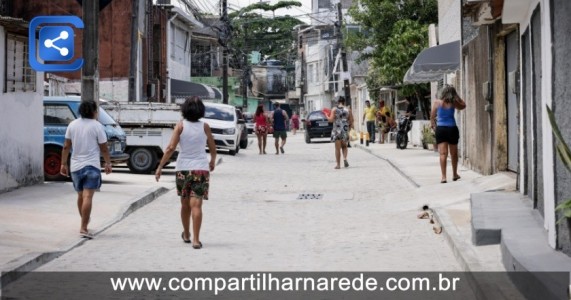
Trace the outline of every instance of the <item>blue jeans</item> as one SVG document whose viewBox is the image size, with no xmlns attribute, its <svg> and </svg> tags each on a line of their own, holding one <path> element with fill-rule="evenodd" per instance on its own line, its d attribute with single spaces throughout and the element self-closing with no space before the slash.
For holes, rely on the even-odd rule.
<svg viewBox="0 0 571 300">
<path fill-rule="evenodd" d="M 369 132 L 370 142 L 374 143 L 375 141 L 375 121 L 367 121 L 366 124 L 368 134 Z"/>
<path fill-rule="evenodd" d="M 86 189 L 98 190 L 101 186 L 101 170 L 92 166 L 87 166 L 79 170 L 71 173 L 73 184 L 75 191 L 80 192 Z"/>
</svg>

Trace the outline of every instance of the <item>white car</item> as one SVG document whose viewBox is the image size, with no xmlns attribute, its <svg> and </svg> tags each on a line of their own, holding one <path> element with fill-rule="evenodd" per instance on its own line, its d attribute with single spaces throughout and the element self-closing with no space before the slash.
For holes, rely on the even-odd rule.
<svg viewBox="0 0 571 300">
<path fill-rule="evenodd" d="M 217 149 L 228 150 L 230 155 L 234 155 L 240 151 L 240 142 L 244 129 L 244 119 L 239 119 L 235 107 L 230 105 L 211 103 L 204 103 L 205 107 L 205 116 L 201 119 L 210 126 L 215 142 Z"/>
</svg>

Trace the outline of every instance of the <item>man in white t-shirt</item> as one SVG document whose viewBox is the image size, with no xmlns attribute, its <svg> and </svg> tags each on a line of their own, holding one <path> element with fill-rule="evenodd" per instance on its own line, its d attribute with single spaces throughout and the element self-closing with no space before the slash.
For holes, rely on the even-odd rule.
<svg viewBox="0 0 571 300">
<path fill-rule="evenodd" d="M 81 118 L 75 120 L 70 123 L 66 131 L 64 147 L 62 151 L 62 163 L 60 171 L 61 174 L 69 177 L 69 171 L 71 174 L 74 188 L 78 194 L 77 203 L 81 219 L 80 236 L 90 239 L 94 238 L 87 228 L 89 222 L 94 192 L 101 187 L 101 169 L 100 156 L 103 155 L 105 162 L 105 173 L 108 174 L 112 171 L 109 152 L 107 146 L 107 137 L 103 125 L 97 120 L 98 112 L 97 104 L 93 101 L 83 101 L 79 107 L 79 111 Z M 67 159 L 72 148 L 70 171 L 67 169 Z"/>
</svg>

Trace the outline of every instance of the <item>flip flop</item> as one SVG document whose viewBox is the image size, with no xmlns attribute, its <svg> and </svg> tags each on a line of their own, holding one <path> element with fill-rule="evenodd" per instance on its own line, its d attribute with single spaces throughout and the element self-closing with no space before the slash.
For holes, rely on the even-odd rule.
<svg viewBox="0 0 571 300">
<path fill-rule="evenodd" d="M 446 180 L 442 180 L 441 183 L 442 184 L 447 183 L 447 181 Z"/>
<path fill-rule="evenodd" d="M 280 147 L 280 150 L 283 155 L 285 153 L 283 147 Z"/>
<path fill-rule="evenodd" d="M 458 176 L 456 177 L 455 178 L 454 176 L 453 181 L 457 181 L 458 180 L 462 177 Z"/>
<path fill-rule="evenodd" d="M 201 249 L 203 246 L 201 242 L 199 242 L 199 243 L 195 245 L 193 243 L 192 247 L 195 249 Z"/>
<path fill-rule="evenodd" d="M 190 233 L 189 236 L 189 240 L 185 240 L 184 237 L 184 232 L 182 232 L 181 235 L 181 237 L 185 244 L 186 243 L 191 243 L 190 237 Z"/>
<path fill-rule="evenodd" d="M 344 160 L 344 167 L 347 168 L 349 167 L 349 162 L 348 164 L 347 160 Z"/>
<path fill-rule="evenodd" d="M 93 233 L 92 235 L 89 231 L 87 232 L 80 232 L 80 236 L 83 238 L 89 239 L 93 239 L 94 238 Z"/>
</svg>

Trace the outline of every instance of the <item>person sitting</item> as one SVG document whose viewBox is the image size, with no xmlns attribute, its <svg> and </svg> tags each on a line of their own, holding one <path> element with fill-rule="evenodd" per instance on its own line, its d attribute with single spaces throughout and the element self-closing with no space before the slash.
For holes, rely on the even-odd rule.
<svg viewBox="0 0 571 300">
<path fill-rule="evenodd" d="M 377 121 L 378 119 L 381 134 L 381 138 L 379 142 L 381 144 L 385 142 L 385 136 L 391 129 L 396 128 L 396 123 L 394 120 L 393 116 L 389 107 L 385 105 L 385 104 L 384 100 L 380 100 L 379 105 L 379 109 L 377 112 Z"/>
</svg>

